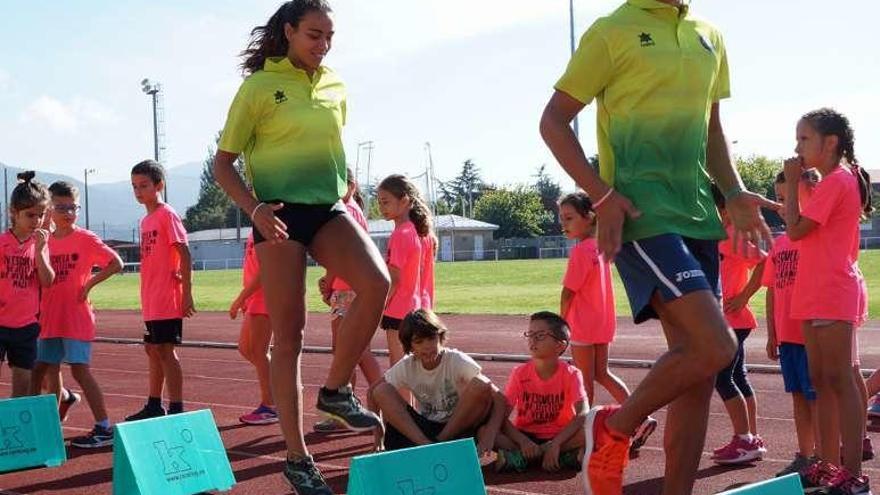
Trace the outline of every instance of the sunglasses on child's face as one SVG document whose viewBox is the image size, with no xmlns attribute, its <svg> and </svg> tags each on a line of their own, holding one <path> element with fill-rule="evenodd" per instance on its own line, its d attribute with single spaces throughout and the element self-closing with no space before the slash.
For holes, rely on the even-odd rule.
<svg viewBox="0 0 880 495">
<path fill-rule="evenodd" d="M 544 332 L 537 332 L 533 333 L 527 332 L 523 332 L 523 337 L 528 340 L 532 340 L 538 342 L 542 341 L 549 337 L 554 338 L 550 333 Z"/>
<path fill-rule="evenodd" d="M 79 211 L 81 207 L 80 205 L 54 205 L 53 208 L 55 212 L 62 213 L 73 214 Z"/>
</svg>

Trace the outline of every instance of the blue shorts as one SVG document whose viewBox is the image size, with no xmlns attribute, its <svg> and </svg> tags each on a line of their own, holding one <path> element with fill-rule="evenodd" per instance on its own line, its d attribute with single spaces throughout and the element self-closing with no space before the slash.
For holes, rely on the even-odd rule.
<svg viewBox="0 0 880 495">
<path fill-rule="evenodd" d="M 785 392 L 790 393 L 800 393 L 804 395 L 806 399 L 811 401 L 816 399 L 816 392 L 811 382 L 809 371 L 807 354 L 804 345 L 791 343 L 781 343 L 779 346 L 779 359 L 783 375 Z"/>
<path fill-rule="evenodd" d="M 664 302 L 677 299 L 688 293 L 707 289 L 720 299 L 718 240 L 701 240 L 684 237 L 677 234 L 663 234 L 657 236 L 624 243 L 615 261 L 620 276 L 626 290 L 635 323 L 640 323 L 659 316 L 651 305 L 652 296 L 658 291 Z"/>
<path fill-rule="evenodd" d="M 48 338 L 38 340 L 36 361 L 56 365 L 60 364 L 63 362 L 70 364 L 89 364 L 91 359 L 91 354 L 92 342 L 66 338 Z"/>
</svg>

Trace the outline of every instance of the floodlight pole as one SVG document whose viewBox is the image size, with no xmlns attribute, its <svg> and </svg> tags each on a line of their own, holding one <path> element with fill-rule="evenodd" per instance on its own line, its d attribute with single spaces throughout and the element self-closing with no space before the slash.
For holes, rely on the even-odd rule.
<svg viewBox="0 0 880 495">
<path fill-rule="evenodd" d="M 574 0 L 569 0 L 569 7 L 570 41 L 570 53 L 573 57 L 575 51 L 574 14 Z M 578 117 L 576 114 L 573 120 L 573 131 L 577 139 L 579 140 L 579 128 Z"/>
<path fill-rule="evenodd" d="M 89 201 L 89 185 L 88 180 L 89 174 L 94 173 L 96 169 L 84 168 L 84 182 L 85 214 L 85 219 L 86 230 L 90 230 Z"/>
<path fill-rule="evenodd" d="M 158 116 L 158 95 L 161 90 L 161 83 L 151 81 L 148 79 L 141 80 L 142 92 L 151 96 L 152 104 L 153 127 L 154 147 L 154 160 L 160 164 L 159 149 Z M 168 199 L 168 177 L 166 176 L 164 181 L 163 196 L 164 201 L 167 203 Z"/>
</svg>

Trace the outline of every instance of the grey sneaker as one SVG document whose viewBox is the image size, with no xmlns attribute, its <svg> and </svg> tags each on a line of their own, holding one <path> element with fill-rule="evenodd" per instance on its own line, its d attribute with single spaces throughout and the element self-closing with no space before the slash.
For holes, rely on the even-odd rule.
<svg viewBox="0 0 880 495">
<path fill-rule="evenodd" d="M 314 424 L 313 429 L 316 432 L 320 432 L 324 433 L 328 432 L 345 431 L 347 430 L 347 426 L 332 418 L 327 418 Z"/>
<path fill-rule="evenodd" d="M 381 425 L 381 420 L 372 412 L 365 408 L 354 394 L 350 384 L 337 390 L 336 394 L 326 392 L 323 387 L 319 390 L 317 405 L 317 409 L 323 412 L 328 416 L 337 420 L 353 431 L 369 431 Z"/>
<path fill-rule="evenodd" d="M 814 462 L 814 459 L 809 458 L 802 455 L 800 453 L 796 453 L 794 460 L 787 466 L 780 471 L 776 473 L 775 477 L 780 477 L 795 473 L 800 473 L 808 467 Z"/>
<path fill-rule="evenodd" d="M 284 469 L 284 475 L 296 495 L 333 495 L 333 493 L 320 472 L 315 465 L 312 457 L 308 456 L 296 461 L 287 460 Z"/>
<path fill-rule="evenodd" d="M 72 439 L 70 444 L 74 447 L 87 449 L 92 448 L 99 448 L 112 445 L 114 436 L 112 428 L 104 428 L 96 424 L 92 431 L 86 435 Z"/>
</svg>

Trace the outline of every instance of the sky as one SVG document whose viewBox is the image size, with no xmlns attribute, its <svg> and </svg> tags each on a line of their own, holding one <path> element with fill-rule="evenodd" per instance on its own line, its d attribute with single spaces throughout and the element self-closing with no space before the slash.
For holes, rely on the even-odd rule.
<svg viewBox="0 0 880 495">
<path fill-rule="evenodd" d="M 95 168 L 91 182 L 126 181 L 131 165 L 153 155 L 151 103 L 139 86 L 142 78 L 161 82 L 164 94 L 166 166 L 204 160 L 241 80 L 237 54 L 245 47 L 250 29 L 265 22 L 280 4 L 276 0 L 98 1 L 3 0 L 4 18 L 0 44 L 0 163 L 81 177 L 84 168 Z M 350 164 L 361 163 L 360 180 L 365 178 L 366 151 L 357 154 L 359 142 L 372 141 L 371 180 L 393 173 L 420 174 L 427 164 L 426 143 L 430 143 L 437 179 L 453 179 L 464 160 L 473 159 L 488 182 L 506 186 L 530 181 L 542 163 L 568 189 L 573 188 L 537 134 L 539 116 L 569 58 L 568 0 L 334 0 L 336 33 L 333 49 L 325 61 L 343 77 L 348 87 L 349 120 L 343 136 Z M 792 154 L 795 122 L 802 113 L 821 106 L 833 106 L 849 116 L 856 133 L 856 152 L 865 168 L 880 169 L 880 51 L 874 33 L 880 6 L 875 0 L 736 0 L 691 0 L 692 11 L 716 24 L 724 35 L 730 60 L 732 99 L 721 104 L 722 122 L 737 154 L 782 157 Z M 599 16 L 614 10 L 621 0 L 574 0 L 576 38 Z M 581 112 L 581 140 L 587 152 L 595 152 L 595 104 Z"/>
</svg>

